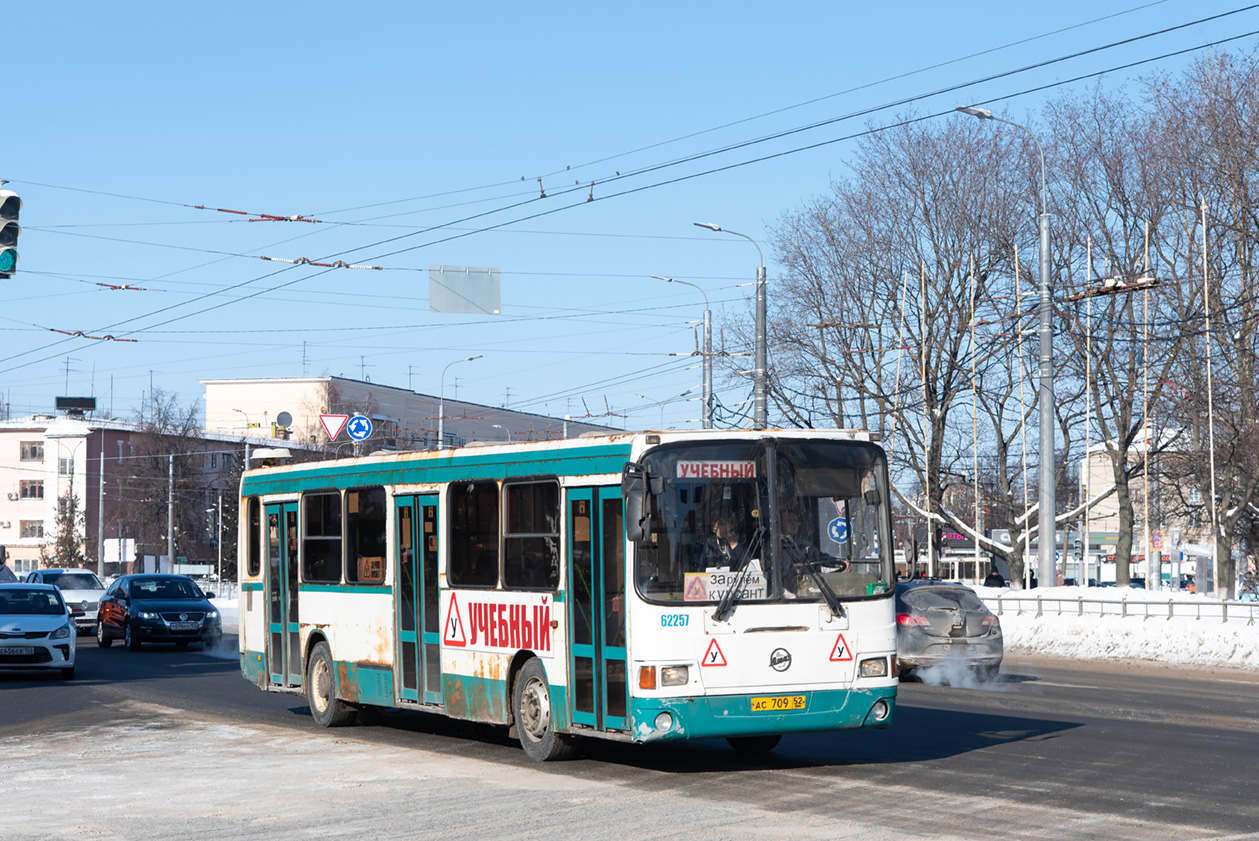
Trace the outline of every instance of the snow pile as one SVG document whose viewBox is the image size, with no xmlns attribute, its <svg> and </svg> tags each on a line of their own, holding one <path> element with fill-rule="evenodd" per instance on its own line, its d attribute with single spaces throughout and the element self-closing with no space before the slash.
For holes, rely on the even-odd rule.
<svg viewBox="0 0 1259 841">
<path fill-rule="evenodd" d="M 1219 666 L 1259 670 L 1259 610 L 1250 615 L 1230 609 L 1228 623 L 1220 620 L 1219 601 L 1204 595 L 1134 589 L 1063 587 L 1027 591 L 1021 616 L 1015 601 L 1017 591 L 975 588 L 995 611 L 994 592 L 1001 592 L 1005 609 L 1000 617 L 1007 651 L 1034 653 L 1077 659 L 1129 659 L 1198 666 Z M 1075 602 L 1079 597 L 1088 601 L 1129 602 L 1128 617 L 1119 616 L 1119 605 L 1107 606 L 1106 615 L 1096 615 L 1099 605 L 1086 605 L 1086 614 L 1079 616 Z M 1187 602 L 1183 611 L 1178 603 L 1175 618 L 1168 618 L 1167 601 Z M 1041 596 L 1045 615 L 1036 617 L 1035 596 Z M 1202 618 L 1194 618 L 1193 603 L 1202 605 Z M 1066 599 L 1061 615 L 1054 599 Z M 1145 603 L 1158 603 L 1158 610 L 1151 604 L 1148 618 Z"/>
</svg>

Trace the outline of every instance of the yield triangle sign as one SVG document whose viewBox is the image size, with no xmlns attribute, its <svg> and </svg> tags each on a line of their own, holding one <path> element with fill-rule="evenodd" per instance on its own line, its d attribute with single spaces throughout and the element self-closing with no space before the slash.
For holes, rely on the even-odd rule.
<svg viewBox="0 0 1259 841">
<path fill-rule="evenodd" d="M 721 649 L 716 639 L 713 639 L 707 649 L 702 662 L 702 666 L 707 667 L 726 666 L 727 662 Z"/>
<path fill-rule="evenodd" d="M 829 658 L 831 662 L 846 661 L 850 661 L 854 658 L 851 651 L 842 633 L 840 634 L 831 653 Z"/>
<path fill-rule="evenodd" d="M 349 419 L 349 415 L 339 414 L 320 414 L 320 420 L 328 435 L 330 440 L 335 440 Z"/>
<path fill-rule="evenodd" d="M 466 641 L 463 624 L 460 615 L 455 593 L 451 593 L 444 629 L 443 643 L 448 646 L 457 647 L 466 647 Z"/>
</svg>

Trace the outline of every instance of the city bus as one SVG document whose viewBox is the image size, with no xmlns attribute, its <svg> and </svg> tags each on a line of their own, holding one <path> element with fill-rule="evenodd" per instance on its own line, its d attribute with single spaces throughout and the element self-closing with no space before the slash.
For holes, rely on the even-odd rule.
<svg viewBox="0 0 1259 841">
<path fill-rule="evenodd" d="M 239 637 L 242 675 L 263 690 L 307 696 L 313 720 L 322 727 L 350 724 L 364 707 L 418 710 L 507 727 L 533 760 L 565 759 L 583 737 L 636 742 L 724 737 L 739 752 L 772 751 L 783 734 L 890 726 L 897 685 L 892 536 L 886 452 L 866 431 L 742 430 L 620 433 L 535 443 L 502 443 L 261 467 L 246 471 L 241 484 Z"/>
</svg>

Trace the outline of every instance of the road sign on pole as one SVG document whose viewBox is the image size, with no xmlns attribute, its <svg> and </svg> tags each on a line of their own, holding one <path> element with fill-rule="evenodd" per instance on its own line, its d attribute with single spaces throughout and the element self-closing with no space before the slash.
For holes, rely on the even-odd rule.
<svg viewBox="0 0 1259 841">
<path fill-rule="evenodd" d="M 335 440 L 349 419 L 349 416 L 344 414 L 321 414 L 320 421 L 328 435 L 330 441 Z"/>
<path fill-rule="evenodd" d="M 371 420 L 367 417 L 363 415 L 355 415 L 347 422 L 347 431 L 350 437 L 356 441 L 361 441 L 370 437 L 373 430 L 373 425 Z"/>
</svg>

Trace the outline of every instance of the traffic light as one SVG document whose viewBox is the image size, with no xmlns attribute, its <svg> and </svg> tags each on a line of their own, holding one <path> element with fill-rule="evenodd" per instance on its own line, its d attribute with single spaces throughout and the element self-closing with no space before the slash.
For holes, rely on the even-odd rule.
<svg viewBox="0 0 1259 841">
<path fill-rule="evenodd" d="M 0 279 L 8 279 L 16 269 L 16 265 L 18 261 L 17 242 L 21 229 L 18 221 L 22 204 L 19 196 L 13 191 L 0 189 Z"/>
</svg>

